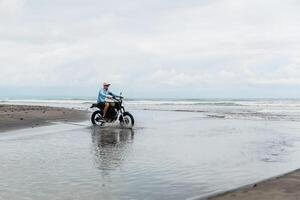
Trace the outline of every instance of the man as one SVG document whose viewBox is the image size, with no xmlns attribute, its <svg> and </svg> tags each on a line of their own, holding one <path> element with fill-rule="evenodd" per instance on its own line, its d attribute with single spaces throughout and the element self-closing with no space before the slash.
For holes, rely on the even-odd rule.
<svg viewBox="0 0 300 200">
<path fill-rule="evenodd" d="M 106 82 L 103 83 L 103 87 L 104 88 L 100 89 L 98 96 L 97 103 L 100 104 L 105 104 L 103 112 L 103 117 L 105 120 L 106 114 L 111 104 L 113 107 L 113 103 L 108 101 L 113 99 L 111 98 L 118 96 L 112 93 L 108 90 L 110 85 L 112 85 Z"/>
</svg>

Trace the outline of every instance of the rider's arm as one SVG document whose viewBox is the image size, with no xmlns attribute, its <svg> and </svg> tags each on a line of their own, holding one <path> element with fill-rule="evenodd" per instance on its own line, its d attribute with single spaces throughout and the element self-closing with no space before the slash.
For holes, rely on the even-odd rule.
<svg viewBox="0 0 300 200">
<path fill-rule="evenodd" d="M 108 94 L 114 97 L 116 97 L 118 96 L 113 93 L 109 91 Z"/>
</svg>

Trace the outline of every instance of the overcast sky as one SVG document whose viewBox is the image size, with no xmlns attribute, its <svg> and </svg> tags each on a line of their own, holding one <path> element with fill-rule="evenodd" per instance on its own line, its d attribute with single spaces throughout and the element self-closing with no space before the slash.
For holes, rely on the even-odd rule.
<svg viewBox="0 0 300 200">
<path fill-rule="evenodd" d="M 187 98 L 232 97 L 236 98 L 263 97 L 300 97 L 300 0 L 198 0 L 112 0 L 108 1 L 100 0 L 0 0 L 0 97 L 25 96 L 94 96 L 104 80 L 113 84 L 111 89 L 117 92 L 121 91 L 130 97 L 178 97 Z"/>
</svg>

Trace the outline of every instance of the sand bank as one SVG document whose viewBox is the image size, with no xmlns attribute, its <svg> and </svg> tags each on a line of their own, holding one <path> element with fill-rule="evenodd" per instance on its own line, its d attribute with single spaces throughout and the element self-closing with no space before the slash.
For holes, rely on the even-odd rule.
<svg viewBox="0 0 300 200">
<path fill-rule="evenodd" d="M 59 108 L 40 106 L 15 105 L 0 105 L 0 131 L 6 131 L 21 128 L 34 127 L 48 124 L 55 121 L 79 121 L 83 120 L 88 119 L 87 112 L 82 111 L 74 109 Z"/>
<path fill-rule="evenodd" d="M 300 169 L 287 174 L 274 178 L 255 184 L 238 189 L 228 192 L 215 196 L 203 199 L 216 200 L 300 200 Z"/>
</svg>

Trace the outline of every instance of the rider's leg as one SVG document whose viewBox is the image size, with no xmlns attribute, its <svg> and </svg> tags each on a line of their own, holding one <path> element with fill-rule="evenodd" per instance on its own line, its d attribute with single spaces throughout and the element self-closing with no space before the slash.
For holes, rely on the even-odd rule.
<svg viewBox="0 0 300 200">
<path fill-rule="evenodd" d="M 105 103 L 104 109 L 103 112 L 103 118 L 107 117 L 106 116 L 106 114 L 108 110 L 110 105 L 108 104 L 110 103 Z"/>
</svg>

